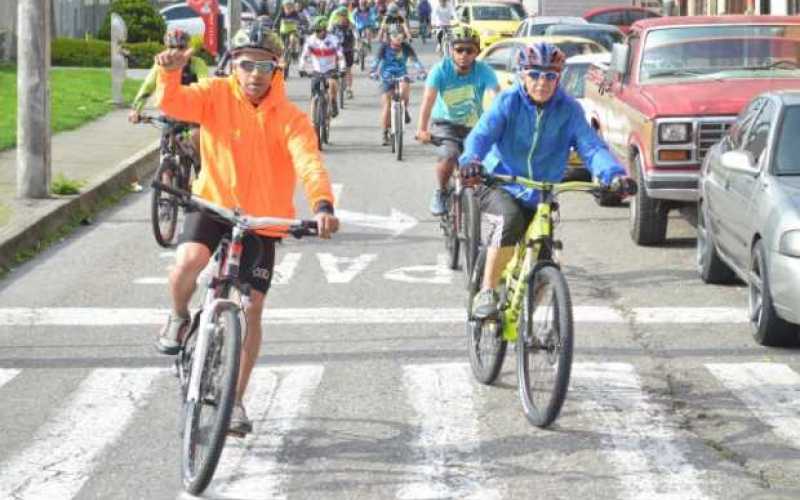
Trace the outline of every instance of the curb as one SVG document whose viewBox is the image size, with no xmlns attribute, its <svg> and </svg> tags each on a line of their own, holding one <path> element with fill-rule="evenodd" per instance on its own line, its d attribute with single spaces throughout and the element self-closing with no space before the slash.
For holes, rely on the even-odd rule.
<svg viewBox="0 0 800 500">
<path fill-rule="evenodd" d="M 15 256 L 21 251 L 35 248 L 42 240 L 81 214 L 94 213 L 100 201 L 118 192 L 125 186 L 148 177 L 155 171 L 158 163 L 159 139 L 116 165 L 100 176 L 74 197 L 54 197 L 42 200 L 16 200 L 21 205 L 29 204 L 23 211 L 30 211 L 0 237 L 0 268 L 10 269 L 19 264 Z M 34 207 L 40 203 L 48 207 Z"/>
</svg>

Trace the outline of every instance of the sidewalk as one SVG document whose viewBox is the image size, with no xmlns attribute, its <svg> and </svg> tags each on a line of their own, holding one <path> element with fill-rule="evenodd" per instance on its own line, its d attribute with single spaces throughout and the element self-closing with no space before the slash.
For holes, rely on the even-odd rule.
<svg viewBox="0 0 800 500">
<path fill-rule="evenodd" d="M 52 136 L 52 154 L 51 171 L 53 180 L 59 172 L 69 179 L 87 181 L 77 196 L 54 196 L 48 199 L 26 200 L 16 198 L 16 148 L 0 152 L 0 266 L 7 269 L 16 265 L 15 257 L 18 252 L 34 248 L 38 242 L 69 222 L 79 213 L 93 210 L 99 201 L 138 180 L 145 184 L 149 175 L 157 166 L 160 131 L 156 128 L 148 125 L 131 125 L 127 120 L 128 110 L 116 110 L 75 130 L 59 133 Z"/>
</svg>

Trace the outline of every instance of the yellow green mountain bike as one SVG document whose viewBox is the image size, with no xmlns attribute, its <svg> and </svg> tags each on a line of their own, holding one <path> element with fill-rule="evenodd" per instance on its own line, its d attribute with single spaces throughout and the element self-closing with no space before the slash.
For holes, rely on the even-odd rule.
<svg viewBox="0 0 800 500">
<path fill-rule="evenodd" d="M 480 319 L 473 316 L 471 308 L 473 298 L 480 288 L 486 260 L 486 248 L 480 250 L 469 283 L 467 335 L 470 365 L 477 380 L 485 384 L 492 384 L 500 373 L 508 342 L 516 342 L 518 387 L 524 413 L 531 423 L 540 427 L 547 427 L 557 418 L 567 394 L 571 369 L 574 337 L 572 307 L 568 285 L 558 263 L 558 252 L 562 246 L 554 234 L 559 208 L 557 198 L 560 193 L 572 191 L 585 191 L 600 196 L 613 192 L 623 194 L 622 186 L 612 188 L 590 182 L 571 182 L 557 183 L 539 182 L 517 177 L 498 175 L 484 178 L 488 186 L 506 183 L 517 184 L 540 191 L 540 198 L 535 215 L 525 231 L 524 237 L 516 246 L 514 256 L 503 272 L 498 292 L 500 313 L 496 317 Z M 626 195 L 636 188 L 631 184 Z"/>
</svg>

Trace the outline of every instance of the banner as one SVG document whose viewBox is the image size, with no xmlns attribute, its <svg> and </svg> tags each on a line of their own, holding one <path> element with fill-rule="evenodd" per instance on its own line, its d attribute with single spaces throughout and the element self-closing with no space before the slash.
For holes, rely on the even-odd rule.
<svg viewBox="0 0 800 500">
<path fill-rule="evenodd" d="M 205 27 L 204 32 L 204 48 L 210 53 L 215 56 L 218 54 L 219 26 L 220 17 L 219 0 L 186 0 L 187 5 L 201 16 Z"/>
</svg>

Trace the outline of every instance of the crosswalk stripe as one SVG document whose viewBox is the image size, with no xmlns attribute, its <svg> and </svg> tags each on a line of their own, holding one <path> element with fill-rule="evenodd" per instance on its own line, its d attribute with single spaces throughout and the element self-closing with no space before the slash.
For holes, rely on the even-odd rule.
<svg viewBox="0 0 800 500">
<path fill-rule="evenodd" d="M 800 447 L 800 375 L 785 364 L 773 363 L 718 363 L 704 365 L 723 385 L 745 404 L 752 413 L 763 422 L 770 426 L 777 435 L 789 441 L 794 447 Z"/>
<path fill-rule="evenodd" d="M 0 369 L 0 387 L 4 386 L 5 384 L 9 382 L 13 379 L 19 374 L 20 370 L 14 369 Z"/>
<path fill-rule="evenodd" d="M 581 403 L 582 412 L 596 418 L 608 449 L 603 450 L 621 478 L 622 496 L 627 499 L 648 500 L 706 499 L 699 486 L 699 473 L 685 458 L 684 446 L 663 415 L 663 410 L 644 393 L 638 376 L 632 365 L 623 363 L 576 363 L 573 367 L 573 388 L 570 394 Z"/>
<path fill-rule="evenodd" d="M 414 468 L 414 475 L 426 479 L 405 485 L 396 496 L 401 499 L 440 498 L 463 498 L 498 499 L 503 497 L 486 475 L 480 463 L 480 454 L 474 444 L 480 441 L 477 414 L 474 407 L 473 386 L 468 366 L 464 363 L 445 363 L 441 364 L 409 365 L 404 366 L 404 381 L 408 398 L 416 413 L 413 423 L 421 429 L 417 443 L 424 464 Z"/>
<path fill-rule="evenodd" d="M 302 425 L 302 418 L 309 408 L 312 397 L 322 378 L 324 367 L 320 365 L 277 367 L 256 367 L 253 372 L 245 402 L 245 406 L 253 423 L 254 431 L 244 439 L 228 438 L 211 491 L 222 498 L 249 499 L 285 499 L 288 479 L 287 466 L 279 461 L 287 434 Z"/>
<path fill-rule="evenodd" d="M 263 321 L 274 324 L 359 324 L 423 323 L 436 324 L 465 322 L 466 310 L 459 308 L 344 308 L 323 307 L 319 308 L 265 308 Z M 0 308 L 0 326 L 92 326 L 161 325 L 167 317 L 168 309 L 144 308 L 35 308 Z M 653 308 L 641 308 L 642 322 L 673 324 L 741 323 L 747 320 L 743 310 L 741 315 L 732 313 L 736 309 L 724 308 L 674 308 L 664 307 L 657 311 Z M 581 323 L 617 324 L 629 321 L 613 308 L 598 306 L 575 306 L 573 310 L 574 321 Z M 634 322 L 638 322 L 639 309 L 633 309 Z"/>
<path fill-rule="evenodd" d="M 0 498 L 41 499 L 69 499 L 76 495 L 91 474 L 105 448 L 121 435 L 137 408 L 149 393 L 153 380 L 166 370 L 137 368 L 139 369 L 96 369 L 80 384 L 65 407 L 36 433 L 31 445 L 0 466 Z"/>
</svg>

